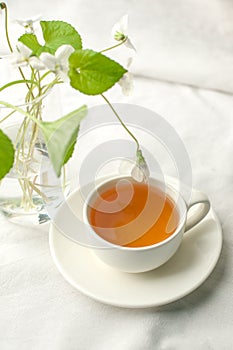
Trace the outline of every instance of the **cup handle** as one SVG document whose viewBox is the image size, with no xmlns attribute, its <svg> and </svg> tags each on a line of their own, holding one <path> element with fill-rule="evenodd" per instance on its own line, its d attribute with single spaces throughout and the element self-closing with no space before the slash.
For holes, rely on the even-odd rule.
<svg viewBox="0 0 233 350">
<path fill-rule="evenodd" d="M 191 200 L 188 206 L 188 212 L 192 206 L 197 206 L 196 210 L 188 217 L 186 223 L 185 228 L 185 232 L 189 230 L 195 226 L 197 224 L 208 214 L 210 207 L 210 202 L 208 198 L 204 193 L 194 190 L 192 192 Z"/>
</svg>

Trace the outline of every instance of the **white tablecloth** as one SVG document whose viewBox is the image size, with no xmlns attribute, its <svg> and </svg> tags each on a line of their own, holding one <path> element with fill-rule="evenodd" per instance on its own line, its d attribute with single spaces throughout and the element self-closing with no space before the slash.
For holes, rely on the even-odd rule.
<svg viewBox="0 0 233 350">
<path fill-rule="evenodd" d="M 128 98 L 122 96 L 118 87 L 108 94 L 112 102 L 134 103 L 152 109 L 165 118 L 176 130 L 184 142 L 192 163 L 194 187 L 207 193 L 222 224 L 224 239 L 222 254 L 216 268 L 203 285 L 191 294 L 172 304 L 158 308 L 136 310 L 122 309 L 104 305 L 83 295 L 68 284 L 57 270 L 50 255 L 48 240 L 48 227 L 40 228 L 27 228 L 8 223 L 0 214 L 0 350 L 40 350 L 44 349 L 55 350 L 161 350 L 204 349 L 225 350 L 232 349 L 233 316 L 233 260 L 232 255 L 233 243 L 232 228 L 233 224 L 232 205 L 233 181 L 232 152 L 233 124 L 233 95 L 226 94 L 170 83 L 165 83 L 150 79 L 137 78 L 134 95 Z M 218 89 L 225 86 L 227 91 L 232 90 L 232 78 L 229 67 L 224 62 L 225 53 L 232 63 L 231 45 L 221 43 L 221 33 L 232 33 L 229 20 L 225 21 L 230 15 L 230 1 L 225 1 L 224 11 L 217 11 L 221 1 L 215 1 L 213 10 L 215 23 L 219 14 L 224 24 L 222 32 L 218 30 L 218 46 L 213 68 L 204 58 L 203 67 L 192 72 L 192 67 L 182 70 L 182 60 L 188 62 L 194 51 L 198 52 L 200 61 L 205 38 L 207 43 L 214 43 L 211 39 L 213 25 L 207 25 L 204 30 L 206 36 L 198 35 L 199 43 L 191 53 L 187 49 L 187 55 L 179 50 L 179 42 L 182 47 L 187 47 L 189 40 L 187 33 L 196 33 L 195 27 L 201 28 L 198 17 L 203 11 L 201 4 L 196 14 L 191 11 L 189 31 L 182 31 L 182 24 L 178 29 L 178 34 L 183 32 L 184 38 L 175 45 L 178 56 L 170 56 L 170 58 L 178 57 L 179 69 L 175 70 L 177 61 L 166 71 L 166 65 L 163 60 L 169 61 L 169 47 L 173 40 L 172 28 L 179 22 L 179 17 L 174 16 L 170 23 L 169 42 L 163 41 L 167 27 L 163 23 L 156 43 L 166 43 L 158 48 L 167 55 L 157 60 L 154 66 L 150 53 L 150 34 L 145 40 L 139 35 L 141 26 L 143 34 L 147 23 L 158 23 L 141 11 L 142 3 L 137 1 L 139 7 L 135 11 L 136 2 L 115 2 L 103 1 L 103 6 L 99 6 L 99 1 L 93 2 L 93 8 L 89 2 L 71 1 L 43 2 L 26 1 L 11 5 L 13 17 L 26 17 L 32 14 L 40 13 L 45 14 L 46 18 L 57 18 L 78 23 L 88 45 L 95 42 L 98 49 L 103 40 L 94 37 L 94 33 L 102 33 L 104 40 L 109 38 L 101 28 L 103 21 L 103 12 L 107 13 L 106 24 L 110 30 L 112 22 L 129 10 L 132 22 L 140 24 L 134 34 L 139 43 L 139 57 L 143 66 L 148 68 L 146 73 L 155 77 L 208 86 Z M 91 98 L 82 96 L 78 99 L 72 94 L 66 93 L 64 111 L 87 101 L 88 106 L 103 102 L 99 97 Z M 158 7 L 153 10 L 162 19 L 170 13 L 168 1 L 165 13 L 160 0 Z M 187 13 L 186 4 L 202 3 L 211 6 L 212 1 L 194 2 L 184 1 L 181 13 Z M 215 47 L 210 45 L 203 54 L 209 56 Z M 209 68 L 209 81 L 204 73 Z M 151 51 L 155 57 L 156 45 Z M 165 67 L 162 75 L 157 73 L 162 72 L 159 67 Z M 220 72 L 215 78 L 212 72 Z M 145 7 L 147 13 L 152 13 L 149 8 Z M 182 45 L 182 40 L 186 38 L 186 42 Z M 219 62 L 219 67 L 214 66 Z"/>
<path fill-rule="evenodd" d="M 231 349 L 233 345 L 232 337 L 233 325 L 232 276 L 232 249 L 233 245 L 232 230 L 233 219 L 231 194 L 233 190 L 232 151 L 232 140 L 233 120 L 232 116 L 233 104 L 233 97 L 229 95 L 150 80 L 137 79 L 134 94 L 131 98 L 122 98 L 118 88 L 111 95 L 112 102 L 127 101 L 145 106 L 158 112 L 174 126 L 187 147 L 192 164 L 195 187 L 200 189 L 208 194 L 215 210 L 221 221 L 224 234 L 224 243 L 221 256 L 215 270 L 203 285 L 191 294 L 180 300 L 164 307 L 140 310 L 129 310 L 103 305 L 83 295 L 68 284 L 56 269 L 50 255 L 48 243 L 48 230 L 30 229 L 9 223 L 0 215 L 1 239 L 0 251 L 0 348 L 6 350 L 22 348 L 22 349 L 79 350 L 130 350 L 211 349 Z"/>
</svg>

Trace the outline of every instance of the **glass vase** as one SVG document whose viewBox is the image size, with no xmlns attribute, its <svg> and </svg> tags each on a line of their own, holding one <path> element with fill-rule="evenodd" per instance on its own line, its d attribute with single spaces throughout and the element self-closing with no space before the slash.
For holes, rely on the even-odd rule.
<svg viewBox="0 0 233 350">
<path fill-rule="evenodd" d="M 14 165 L 11 170 L 1 182 L 0 187 L 0 211 L 12 222 L 26 225 L 31 224 L 42 224 L 49 220 L 51 215 L 54 211 L 63 201 L 65 196 L 68 192 L 68 182 L 65 176 L 65 169 L 63 169 L 61 178 L 57 178 L 52 166 L 45 143 L 35 123 L 25 124 L 26 120 L 22 123 L 9 125 L 4 128 L 4 132 L 10 137 L 15 147 L 15 160 Z"/>
<path fill-rule="evenodd" d="M 12 141 L 15 151 L 15 155 L 14 164 L 11 170 L 0 183 L 0 210 L 10 221 L 26 225 L 29 224 L 42 224 L 49 220 L 51 215 L 62 202 L 65 196 L 69 191 L 68 181 L 65 175 L 65 168 L 62 169 L 62 175 L 59 179 L 54 172 L 43 137 L 35 120 L 53 120 L 62 116 L 59 91 L 55 86 L 52 90 L 48 89 L 42 94 L 38 89 L 28 90 L 27 86 L 21 84 L 22 86 L 13 86 L 3 91 L 5 95 L 1 95 L 2 99 L 21 110 L 16 111 L 10 107 L 0 106 L 0 127 L 9 137 Z M 17 75 L 8 73 L 5 82 L 10 79 L 16 81 Z"/>
</svg>

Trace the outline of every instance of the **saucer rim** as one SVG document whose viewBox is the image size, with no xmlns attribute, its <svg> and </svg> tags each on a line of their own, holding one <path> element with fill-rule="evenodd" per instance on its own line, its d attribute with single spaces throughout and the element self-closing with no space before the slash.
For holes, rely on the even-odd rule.
<svg viewBox="0 0 233 350">
<path fill-rule="evenodd" d="M 49 244 L 51 255 L 56 266 L 58 270 L 66 281 L 76 289 L 85 295 L 93 299 L 106 305 L 110 305 L 115 307 L 135 309 L 136 308 L 147 308 L 163 306 L 179 300 L 188 295 L 201 286 L 212 273 L 219 259 L 221 253 L 223 241 L 221 224 L 216 214 L 211 206 L 209 213 L 207 217 L 211 214 L 217 227 L 216 229 L 219 233 L 217 242 L 218 246 L 218 249 L 216 253 L 215 258 L 212 262 L 205 274 L 198 282 L 193 285 L 193 287 L 186 290 L 178 296 L 176 295 L 167 299 L 162 302 L 161 301 L 157 301 L 146 303 L 134 303 L 124 302 L 121 300 L 117 301 L 113 301 L 105 297 L 101 297 L 83 287 L 69 276 L 57 257 L 54 244 L 53 243 L 55 234 L 59 234 L 65 239 L 69 240 L 71 243 L 76 244 L 75 242 L 71 240 L 66 236 L 60 233 L 56 226 L 51 223 L 49 233 Z M 87 249 L 89 248 L 81 246 L 81 248 Z"/>
</svg>

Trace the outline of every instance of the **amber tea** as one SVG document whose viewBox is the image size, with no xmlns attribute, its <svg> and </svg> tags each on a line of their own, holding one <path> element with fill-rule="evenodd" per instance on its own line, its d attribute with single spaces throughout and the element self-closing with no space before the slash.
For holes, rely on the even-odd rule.
<svg viewBox="0 0 233 350">
<path fill-rule="evenodd" d="M 178 226 L 179 220 L 179 216 L 173 200 L 165 193 L 161 189 L 148 184 L 125 180 L 118 181 L 114 183 L 110 183 L 99 188 L 97 193 L 91 201 L 91 204 L 88 209 L 88 219 L 90 224 L 96 233 L 105 240 L 114 244 L 129 247 L 144 247 L 156 244 L 165 240 L 174 233 Z"/>
</svg>

